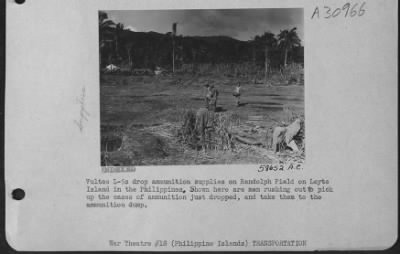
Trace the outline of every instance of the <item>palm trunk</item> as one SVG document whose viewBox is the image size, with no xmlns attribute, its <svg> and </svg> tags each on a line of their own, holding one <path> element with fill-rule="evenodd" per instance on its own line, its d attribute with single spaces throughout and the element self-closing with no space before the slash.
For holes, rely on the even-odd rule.
<svg viewBox="0 0 400 254">
<path fill-rule="evenodd" d="M 131 72 L 132 70 L 132 60 L 131 53 L 131 49 L 128 48 L 127 50 L 128 56 L 128 60 L 129 64 L 128 62 L 129 66 Z"/>
<path fill-rule="evenodd" d="M 288 51 L 289 50 L 285 49 L 284 54 L 284 67 L 288 66 L 287 65 L 287 59 Z"/>
<path fill-rule="evenodd" d="M 267 83 L 268 75 L 268 67 L 269 69 L 268 61 L 269 63 L 268 56 L 268 51 L 269 49 L 267 45 L 265 48 L 265 83 Z"/>
<path fill-rule="evenodd" d="M 172 46 L 173 44 L 172 53 L 172 60 L 173 70 L 173 74 L 175 71 L 175 41 L 173 37 L 173 39 Z"/>
<path fill-rule="evenodd" d="M 253 42 L 252 49 L 252 60 L 254 67 L 256 64 L 256 48 L 254 43 Z"/>
</svg>

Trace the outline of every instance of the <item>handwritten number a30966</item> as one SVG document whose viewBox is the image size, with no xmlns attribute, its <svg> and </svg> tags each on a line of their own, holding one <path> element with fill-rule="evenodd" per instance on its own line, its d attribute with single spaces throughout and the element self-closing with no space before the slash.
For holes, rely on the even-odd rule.
<svg viewBox="0 0 400 254">
<path fill-rule="evenodd" d="M 328 6 L 324 6 L 322 12 L 322 17 L 326 19 L 333 18 L 335 18 L 341 15 L 346 18 L 349 17 L 354 17 L 358 16 L 360 17 L 364 15 L 366 11 L 365 8 L 366 2 L 364 2 L 360 5 L 357 3 L 353 4 L 347 3 L 342 6 L 343 7 L 336 8 L 332 8 Z M 314 10 L 313 15 L 312 13 L 311 19 L 317 18 L 318 19 L 321 17 L 320 12 L 320 8 L 317 6 Z"/>
<path fill-rule="evenodd" d="M 326 16 L 323 18 L 330 18 L 331 16 L 331 8 L 327 6 L 324 6 L 324 8 L 326 11 L 325 10 Z"/>
</svg>

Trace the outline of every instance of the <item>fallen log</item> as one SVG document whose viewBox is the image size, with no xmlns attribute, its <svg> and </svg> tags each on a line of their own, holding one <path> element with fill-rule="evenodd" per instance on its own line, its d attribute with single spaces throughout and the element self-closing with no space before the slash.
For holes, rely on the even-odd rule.
<svg viewBox="0 0 400 254">
<path fill-rule="evenodd" d="M 237 140 L 242 143 L 249 145 L 263 145 L 263 143 L 259 141 L 255 140 L 253 140 L 239 136 L 234 136 L 236 140 Z"/>
</svg>

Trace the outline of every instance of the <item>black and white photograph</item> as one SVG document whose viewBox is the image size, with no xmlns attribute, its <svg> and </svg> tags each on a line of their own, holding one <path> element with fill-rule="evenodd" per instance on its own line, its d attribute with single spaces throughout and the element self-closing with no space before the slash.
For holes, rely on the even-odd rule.
<svg viewBox="0 0 400 254">
<path fill-rule="evenodd" d="M 240 1 L 222 0 L 57 0 L 7 0 L 5 17 L 4 134 L 4 246 L 11 252 L 94 251 L 98 252 L 133 251 L 145 252 L 362 251 L 395 250 L 398 242 L 398 71 L 398 0 L 317 1 L 297 0 Z"/>
<path fill-rule="evenodd" d="M 233 164 L 282 163 L 292 162 L 303 163 L 305 159 L 304 68 L 304 25 L 303 8 L 261 8 L 257 9 L 119 10 L 103 10 L 98 12 L 99 32 L 99 50 L 101 138 L 101 166 L 166 165 Z"/>
</svg>

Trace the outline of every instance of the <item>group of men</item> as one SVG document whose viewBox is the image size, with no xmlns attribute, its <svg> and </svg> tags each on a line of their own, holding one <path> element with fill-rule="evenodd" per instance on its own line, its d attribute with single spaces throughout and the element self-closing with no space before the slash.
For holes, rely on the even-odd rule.
<svg viewBox="0 0 400 254">
<path fill-rule="evenodd" d="M 209 110 L 216 112 L 217 108 L 217 104 L 219 93 L 215 86 L 212 84 L 206 84 L 205 86 L 207 90 L 206 89 L 205 100 L 205 107 Z M 236 99 L 236 106 L 240 106 L 241 87 L 240 83 L 238 83 L 234 90 L 233 95 Z"/>
<path fill-rule="evenodd" d="M 211 136 L 214 126 L 213 125 L 214 123 L 215 113 L 217 109 L 217 104 L 219 92 L 214 85 L 206 84 L 205 105 L 206 106 L 199 109 L 196 114 L 196 127 L 200 136 L 202 145 L 205 151 L 208 146 L 212 143 Z M 279 126 L 274 128 L 273 132 L 271 145 L 274 152 L 282 151 L 280 150 L 282 149 L 281 145 L 284 144 L 288 147 L 293 151 L 299 151 L 299 149 L 293 138 L 298 134 L 301 128 L 301 119 L 297 119 L 287 127 L 281 127 Z M 239 82 L 234 89 L 233 95 L 236 99 L 236 106 L 240 106 L 241 86 Z"/>
<path fill-rule="evenodd" d="M 196 127 L 197 131 L 200 135 L 201 142 L 205 151 L 208 145 L 209 147 L 211 143 L 211 133 L 214 128 L 213 124 L 214 124 L 215 113 L 217 110 L 217 104 L 218 100 L 219 92 L 214 85 L 206 83 L 205 88 L 206 86 L 205 101 L 205 107 L 200 108 L 196 113 Z M 240 104 L 240 82 L 234 89 L 233 95 L 236 99 L 236 105 L 239 106 Z"/>
</svg>

